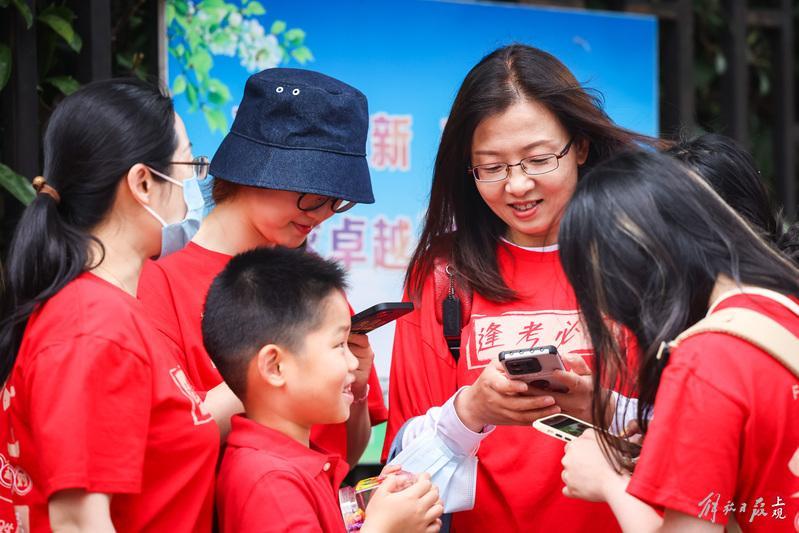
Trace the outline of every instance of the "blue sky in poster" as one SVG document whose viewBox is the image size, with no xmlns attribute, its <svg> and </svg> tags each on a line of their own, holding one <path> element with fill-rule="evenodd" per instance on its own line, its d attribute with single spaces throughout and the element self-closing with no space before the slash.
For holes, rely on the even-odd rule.
<svg viewBox="0 0 799 533">
<path fill-rule="evenodd" d="M 370 111 L 413 116 L 410 172 L 372 170 L 377 202 L 374 206 L 359 206 L 350 213 L 362 216 L 408 214 L 415 219 L 426 198 L 440 130 L 440 120 L 446 116 L 458 86 L 469 69 L 484 55 L 502 44 L 521 42 L 540 47 L 559 57 L 581 81 L 603 93 L 607 111 L 618 123 L 649 135 L 657 132 L 657 32 L 655 18 L 594 12 L 509 6 L 504 4 L 443 2 L 434 0 L 324 1 L 262 0 L 267 13 L 259 18 L 266 31 L 277 18 L 306 31 L 305 42 L 316 58 L 305 66 L 336 77 L 361 89 L 369 99 Z M 185 96 L 176 98 L 176 108 L 186 122 L 197 154 L 212 155 L 222 138 L 221 132 L 210 133 L 201 113 L 190 114 Z M 215 56 L 212 75 L 225 81 L 233 97 L 224 110 L 229 116 L 241 97 L 248 73 L 236 58 Z M 176 75 L 177 65 L 170 56 L 170 81 Z M 294 60 L 285 66 L 299 66 Z"/>
</svg>

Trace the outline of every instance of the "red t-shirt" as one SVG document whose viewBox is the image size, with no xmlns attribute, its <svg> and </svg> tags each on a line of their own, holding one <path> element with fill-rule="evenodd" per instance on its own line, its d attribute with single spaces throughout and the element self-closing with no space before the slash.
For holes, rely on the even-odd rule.
<svg viewBox="0 0 799 533">
<path fill-rule="evenodd" d="M 139 281 L 138 296 L 158 327 L 178 348 L 183 355 L 183 365 L 191 379 L 196 382 L 201 396 L 223 382 L 222 378 L 205 349 L 202 341 L 201 320 L 206 295 L 214 278 L 223 270 L 232 256 L 212 251 L 190 242 L 185 248 L 155 262 L 149 261 L 145 264 Z M 346 457 L 347 447 L 346 423 L 314 426 L 311 438 L 318 445 Z M 369 412 L 372 426 L 387 421 L 388 414 L 384 402 L 380 384 L 373 366 L 369 381 L 370 389 L 368 399 Z"/>
<path fill-rule="evenodd" d="M 799 531 L 799 379 L 777 361 L 748 342 L 725 334 L 703 333 L 686 339 L 670 355 L 655 399 L 654 416 L 644 441 L 644 447 L 628 489 L 631 494 L 661 509 L 671 509 L 725 525 L 734 509 L 737 521 L 744 531 L 778 532 Z M 757 295 L 738 295 L 723 301 L 718 308 L 743 307 L 757 311 L 777 321 L 794 334 L 799 336 L 799 317 L 778 303 Z"/>
<path fill-rule="evenodd" d="M 428 279 L 423 289 L 420 308 L 399 320 L 396 329 L 390 384 L 389 418 L 384 454 L 402 424 L 409 418 L 423 414 L 431 407 L 441 405 L 461 387 L 472 384 L 491 360 L 501 351 L 549 344 L 557 346 L 560 353 L 587 356 L 593 354 L 587 334 L 581 328 L 574 294 L 561 268 L 558 251 L 544 252 L 533 251 L 502 243 L 498 248 L 498 260 L 501 273 L 507 284 L 518 293 L 520 300 L 505 304 L 495 304 L 474 293 L 470 320 L 462 333 L 460 358 L 456 366 L 443 338 L 442 327 L 435 317 L 435 300 L 432 276 Z M 453 518 L 453 532 L 514 531 L 619 531 L 617 522 L 607 505 L 566 498 L 562 495 L 561 466 L 564 444 L 530 427 L 502 426 L 482 442 L 479 453 L 475 507 L 472 511 L 456 513 Z"/>
<path fill-rule="evenodd" d="M 270 532 L 281 533 L 291 531 L 314 532 L 344 532 L 345 528 L 338 501 L 337 490 L 350 468 L 338 454 L 331 454 L 313 445 L 309 448 L 273 429 L 263 426 L 240 415 L 232 417 L 232 424 L 218 478 L 216 495 L 220 529 L 224 533 Z"/>
<path fill-rule="evenodd" d="M 117 531 L 210 531 L 212 523 L 213 477 L 219 446 L 219 431 L 211 416 L 206 412 L 171 347 L 146 318 L 140 302 L 95 275 L 85 272 L 46 302 L 29 320 L 16 362 L 3 393 L 4 416 L 9 427 L 7 443 L 0 450 L 13 467 L 12 491 L 15 505 L 26 531 L 50 531 L 47 502 L 56 491 L 74 488 L 111 495 L 110 514 Z"/>
</svg>

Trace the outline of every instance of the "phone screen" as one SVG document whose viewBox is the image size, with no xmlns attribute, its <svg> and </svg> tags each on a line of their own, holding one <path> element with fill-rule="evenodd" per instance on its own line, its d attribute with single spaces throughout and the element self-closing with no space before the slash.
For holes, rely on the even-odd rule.
<svg viewBox="0 0 799 533">
<path fill-rule="evenodd" d="M 580 421 L 565 417 L 560 417 L 546 422 L 546 424 L 558 430 L 573 436 L 576 437 L 580 437 L 586 430 L 591 428 L 591 426 Z"/>
</svg>

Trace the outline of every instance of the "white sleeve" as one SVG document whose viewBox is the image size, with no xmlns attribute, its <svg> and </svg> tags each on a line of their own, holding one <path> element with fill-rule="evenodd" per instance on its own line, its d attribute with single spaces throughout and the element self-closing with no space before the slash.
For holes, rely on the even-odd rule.
<svg viewBox="0 0 799 533">
<path fill-rule="evenodd" d="M 615 411 L 613 420 L 610 428 L 610 432 L 617 435 L 623 433 L 629 424 L 637 419 L 638 405 L 638 399 L 624 396 L 612 390 L 612 400 L 615 404 Z M 648 417 L 651 417 L 651 409 Z"/>
<path fill-rule="evenodd" d="M 426 414 L 407 421 L 402 437 L 402 451 L 389 463 L 399 465 L 405 470 L 416 474 L 427 472 L 431 474 L 433 483 L 437 485 L 447 513 L 472 509 L 474 506 L 477 466 L 476 454 L 480 444 L 495 428 L 487 425 L 479 434 L 467 428 L 459 418 L 454 407 L 454 401 L 464 388 L 461 388 L 443 406 L 431 408 Z"/>
</svg>

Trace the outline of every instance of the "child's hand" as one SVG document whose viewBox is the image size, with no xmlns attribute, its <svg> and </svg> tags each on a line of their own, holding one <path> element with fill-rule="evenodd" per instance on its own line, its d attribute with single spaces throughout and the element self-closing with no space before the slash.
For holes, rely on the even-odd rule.
<svg viewBox="0 0 799 533">
<path fill-rule="evenodd" d="M 401 465 L 386 465 L 383 469 L 380 474 L 381 477 L 386 478 L 391 474 L 395 474 L 398 479 L 394 492 L 403 490 L 409 487 L 415 483 L 417 479 L 415 475 L 407 472 L 402 471 Z"/>
<path fill-rule="evenodd" d="M 361 532 L 366 533 L 421 532 L 426 533 L 436 533 L 440 530 L 441 524 L 440 517 L 443 513 L 443 505 L 439 499 L 438 489 L 431 483 L 429 474 L 423 474 L 419 476 L 416 482 L 404 490 L 399 488 L 403 482 L 400 475 L 390 474 L 387 478 L 373 494 L 366 510 L 366 517 Z"/>
</svg>

